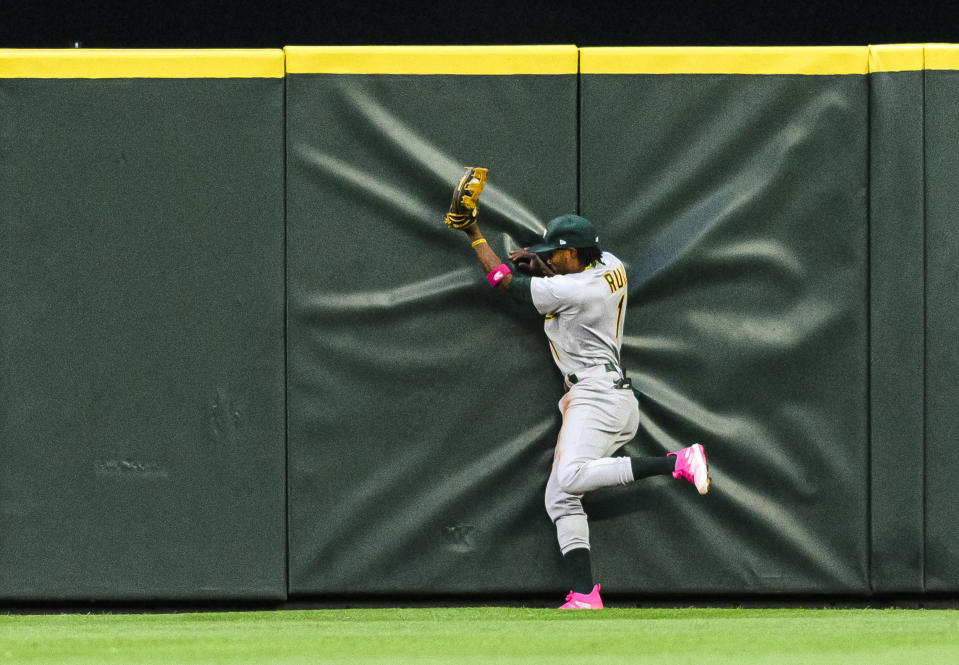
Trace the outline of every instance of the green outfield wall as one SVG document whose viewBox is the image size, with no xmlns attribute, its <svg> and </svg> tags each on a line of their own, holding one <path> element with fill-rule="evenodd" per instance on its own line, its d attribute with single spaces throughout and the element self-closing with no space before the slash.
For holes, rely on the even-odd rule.
<svg viewBox="0 0 959 665">
<path fill-rule="evenodd" d="M 285 598 L 284 230 L 283 53 L 277 52 L 49 52 L 27 57 L 0 51 L 0 358 L 0 598 L 17 600 Z"/>
<path fill-rule="evenodd" d="M 959 589 L 952 443 L 959 432 L 957 263 L 959 47 L 948 44 L 802 48 L 312 47 L 242 51 L 0 51 L 0 601 L 279 600 L 311 597 L 562 594 L 561 560 L 542 500 L 558 428 L 561 381 L 545 345 L 540 317 L 490 291 L 465 239 L 441 224 L 453 187 L 468 163 L 491 169 L 480 207 L 487 239 L 501 256 L 536 239 L 553 216 L 576 211 L 595 221 L 603 244 L 626 262 L 631 287 L 622 359 L 641 396 L 642 430 L 624 453 L 657 455 L 698 440 L 707 446 L 714 482 L 708 497 L 665 477 L 588 495 L 595 573 L 607 592 L 629 595 L 953 594 Z"/>
<path fill-rule="evenodd" d="M 870 52 L 870 278 L 869 287 L 870 327 L 870 473 L 871 583 L 874 590 L 893 592 L 921 592 L 924 588 L 924 519 L 925 383 L 925 236 L 924 97 L 923 46 L 875 47 Z"/>
<path fill-rule="evenodd" d="M 576 207 L 577 147 L 576 136 L 577 48 L 503 49 L 287 49 L 290 569 L 290 593 L 387 594 L 531 592 L 550 587 L 559 573 L 559 557 L 541 499 L 557 426 L 557 378 L 543 344 L 539 318 L 500 300 L 477 271 L 469 244 L 441 223 L 453 189 L 466 164 L 483 163 L 494 175 L 484 192 L 484 229 L 497 250 L 536 238 L 542 215 L 558 215 Z"/>
<path fill-rule="evenodd" d="M 954 527 L 959 514 L 959 492 L 952 480 L 959 469 L 959 463 L 951 453 L 959 431 L 959 299 L 956 287 L 959 270 L 959 226 L 956 222 L 959 211 L 959 161 L 955 147 L 959 138 L 959 48 L 932 45 L 925 50 L 925 130 L 924 134 L 926 199 L 925 212 L 925 279 L 926 313 L 925 326 L 926 374 L 925 524 L 924 580 L 926 591 L 955 592 L 959 587 L 959 566 L 957 562 L 959 535 Z"/>
<path fill-rule="evenodd" d="M 644 397 L 644 439 L 636 438 L 634 454 L 663 454 L 694 441 L 707 442 L 715 486 L 729 488 L 703 500 L 666 482 L 640 484 L 594 510 L 594 557 L 612 584 L 632 591 L 861 593 L 868 589 L 867 273 L 868 79 L 848 71 L 865 71 L 867 48 L 840 49 L 744 50 L 747 75 L 722 57 L 736 52 L 706 48 L 694 53 L 648 49 L 583 49 L 581 58 L 582 214 L 605 224 L 607 243 L 629 264 L 630 308 L 624 333 L 623 363 Z M 638 512 L 618 513 L 623 499 L 633 502 Z M 618 514 L 599 521 L 608 504 Z M 602 547 L 603 542 L 621 542 L 626 546 Z"/>
</svg>

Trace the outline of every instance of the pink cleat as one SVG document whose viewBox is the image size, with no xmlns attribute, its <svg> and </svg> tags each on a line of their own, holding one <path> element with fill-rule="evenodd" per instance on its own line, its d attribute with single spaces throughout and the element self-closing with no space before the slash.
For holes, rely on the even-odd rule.
<svg viewBox="0 0 959 665">
<path fill-rule="evenodd" d="M 698 443 L 667 455 L 676 457 L 675 469 L 672 474 L 674 478 L 682 477 L 694 484 L 701 495 L 705 495 L 709 490 L 710 480 L 704 447 Z"/>
<path fill-rule="evenodd" d="M 596 584 L 589 594 L 583 594 L 571 591 L 566 597 L 566 603 L 558 609 L 603 609 L 603 604 L 600 595 L 600 584 Z"/>
</svg>

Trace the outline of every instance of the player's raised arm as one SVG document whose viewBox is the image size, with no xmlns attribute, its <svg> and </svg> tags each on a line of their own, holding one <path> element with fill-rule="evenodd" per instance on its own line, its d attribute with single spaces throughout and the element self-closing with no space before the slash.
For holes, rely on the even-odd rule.
<svg viewBox="0 0 959 665">
<path fill-rule="evenodd" d="M 476 254 L 477 259 L 486 275 L 490 286 L 508 292 L 513 280 L 511 270 L 499 257 L 489 245 L 479 228 L 478 224 L 474 223 L 464 230 Z"/>
<path fill-rule="evenodd" d="M 482 234 L 476 220 L 478 212 L 478 199 L 485 185 L 488 169 L 480 167 L 466 167 L 466 171 L 454 190 L 450 208 L 445 218 L 446 225 L 453 229 L 463 231 L 471 242 L 471 244 L 491 286 L 507 292 L 512 281 L 511 270 L 494 252 Z"/>
<path fill-rule="evenodd" d="M 510 292 L 514 281 L 514 276 L 511 270 L 494 251 L 483 235 L 477 222 L 478 200 L 486 181 L 488 169 L 480 167 L 466 167 L 466 172 L 454 190 L 450 209 L 445 218 L 445 223 L 452 229 L 463 231 L 469 240 L 479 262 L 491 286 L 503 292 Z M 535 254 L 520 249 L 509 253 L 509 258 L 524 275 L 517 276 L 522 286 L 522 293 L 528 293 L 529 287 L 526 275 L 545 276 L 553 273 Z M 517 297 L 516 289 L 512 289 L 512 296 Z M 521 300 L 528 300 L 520 296 Z"/>
</svg>

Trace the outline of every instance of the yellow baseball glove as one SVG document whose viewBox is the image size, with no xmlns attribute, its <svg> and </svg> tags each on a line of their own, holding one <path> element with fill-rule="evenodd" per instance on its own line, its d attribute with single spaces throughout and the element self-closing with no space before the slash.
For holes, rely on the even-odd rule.
<svg viewBox="0 0 959 665">
<path fill-rule="evenodd" d="M 465 167 L 466 171 L 454 191 L 449 211 L 445 217 L 445 222 L 448 227 L 460 231 L 474 223 L 478 210 L 477 206 L 479 197 L 485 185 L 488 169 L 480 167 Z"/>
</svg>

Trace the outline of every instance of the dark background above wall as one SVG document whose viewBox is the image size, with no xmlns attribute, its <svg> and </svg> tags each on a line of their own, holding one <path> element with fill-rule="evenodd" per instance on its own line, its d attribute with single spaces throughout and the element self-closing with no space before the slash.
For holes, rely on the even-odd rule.
<svg viewBox="0 0 959 665">
<path fill-rule="evenodd" d="M 812 0 L 797 2 L 765 2 L 756 0 L 728 4 L 709 0 L 576 1 L 572 0 L 499 0 L 472 3 L 431 0 L 365 0 L 328 2 L 301 0 L 209 0 L 202 2 L 144 0 L 137 2 L 110 0 L 84 2 L 0 0 L 0 47 L 53 48 L 74 46 L 116 48 L 219 47 L 280 47 L 293 44 L 351 45 L 370 44 L 575 44 L 580 46 L 663 45 L 822 45 L 958 41 L 953 7 L 944 2 L 912 2 L 908 3 Z"/>
</svg>

